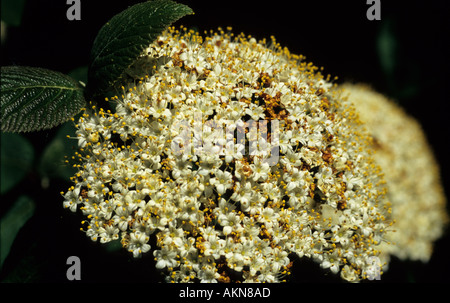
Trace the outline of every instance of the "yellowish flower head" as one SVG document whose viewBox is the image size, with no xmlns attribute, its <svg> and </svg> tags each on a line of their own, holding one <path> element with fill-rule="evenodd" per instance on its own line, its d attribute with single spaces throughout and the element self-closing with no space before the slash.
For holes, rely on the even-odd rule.
<svg viewBox="0 0 450 303">
<path fill-rule="evenodd" d="M 290 274 L 294 256 L 314 259 L 322 267 L 350 281 L 358 281 L 380 272 L 380 265 L 373 262 L 390 228 L 390 205 L 386 202 L 384 181 L 380 169 L 372 160 L 371 141 L 351 104 L 342 99 L 338 91 L 312 64 L 304 62 L 304 57 L 291 54 L 274 40 L 262 41 L 243 35 L 234 36 L 221 30 L 201 36 L 192 30 L 170 28 L 161 35 L 124 76 L 131 84 L 108 102 L 115 109 L 87 108 L 77 124 L 79 145 L 79 171 L 73 178 L 74 185 L 65 194 L 64 205 L 74 211 L 80 210 L 87 218 L 82 228 L 93 241 L 107 242 L 117 240 L 136 257 L 154 256 L 156 267 L 164 273 L 168 282 L 225 282 L 234 281 L 257 282 L 281 282 Z M 155 248 L 149 245 L 152 236 L 155 240 Z"/>
<path fill-rule="evenodd" d="M 419 123 L 405 112 L 401 107 L 381 94 L 362 84 L 346 84 L 342 87 L 348 95 L 349 100 L 354 103 L 360 117 L 364 121 L 369 132 L 373 138 L 373 145 L 375 149 L 374 159 L 382 169 L 387 183 L 388 192 L 387 196 L 392 205 L 392 216 L 395 221 L 395 232 L 386 235 L 387 239 L 394 244 L 382 248 L 384 258 L 389 259 L 390 254 L 402 260 L 410 259 L 427 262 L 432 254 L 434 241 L 441 237 L 448 220 L 446 209 L 446 200 L 440 179 L 439 168 L 434 156 L 433 152 Z"/>
</svg>

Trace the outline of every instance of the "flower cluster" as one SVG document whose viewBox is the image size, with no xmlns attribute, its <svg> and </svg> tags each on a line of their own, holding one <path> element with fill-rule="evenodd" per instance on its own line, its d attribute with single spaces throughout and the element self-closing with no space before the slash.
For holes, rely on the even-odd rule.
<svg viewBox="0 0 450 303">
<path fill-rule="evenodd" d="M 386 202 L 384 181 L 380 169 L 373 161 L 371 149 L 372 143 L 351 104 L 343 99 L 334 85 L 312 64 L 282 48 L 274 39 L 258 41 L 252 37 L 223 31 L 201 34 L 184 29 L 168 28 L 146 51 L 140 60 L 152 63 L 141 78 L 136 72 L 129 72 L 135 79 L 129 87 L 123 87 L 123 94 L 107 100 L 114 110 L 93 106 L 86 109 L 76 125 L 80 150 L 76 153 L 78 172 L 72 179 L 74 184 L 64 195 L 64 206 L 73 211 L 80 210 L 86 217 L 82 228 L 93 241 L 107 242 L 118 239 L 135 258 L 151 252 L 156 261 L 156 267 L 164 273 L 168 282 L 225 282 L 234 281 L 257 282 L 282 282 L 290 273 L 293 256 L 311 258 L 325 268 L 349 281 L 358 281 L 374 271 L 372 259 L 380 254 L 379 247 L 391 225 L 390 204 Z M 152 236 L 156 247 L 150 246 Z"/>
<path fill-rule="evenodd" d="M 393 102 L 365 85 L 348 83 L 341 87 L 349 94 L 348 98 L 353 103 L 373 138 L 375 151 L 374 159 L 382 168 L 388 188 L 387 195 L 392 204 L 392 215 L 396 222 L 395 227 L 395 232 L 387 234 L 387 238 L 396 245 L 381 248 L 382 252 L 381 258 L 388 260 L 391 254 L 402 260 L 408 259 L 413 260 L 429 261 L 433 250 L 433 242 L 443 235 L 448 218 L 446 212 L 446 200 L 440 180 L 439 169 L 430 146 L 422 129 L 417 121 L 405 113 L 403 109 Z"/>
</svg>

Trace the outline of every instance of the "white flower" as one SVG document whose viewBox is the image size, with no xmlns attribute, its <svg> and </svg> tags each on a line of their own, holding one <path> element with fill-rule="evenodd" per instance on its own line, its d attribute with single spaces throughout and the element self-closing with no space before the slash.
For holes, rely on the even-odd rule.
<svg viewBox="0 0 450 303">
<path fill-rule="evenodd" d="M 291 173 L 283 175 L 287 184 L 287 188 L 285 189 L 289 192 L 293 191 L 297 188 L 302 188 L 306 182 L 307 180 L 308 171 L 300 170 L 294 166 Z"/>
<path fill-rule="evenodd" d="M 342 177 L 343 180 L 346 184 L 348 190 L 352 190 L 355 186 L 357 186 L 361 187 L 363 183 L 362 181 L 363 181 L 362 177 L 356 177 L 352 175 L 350 171 L 346 171 Z"/>
<path fill-rule="evenodd" d="M 262 159 L 258 157 L 254 157 L 254 164 L 251 164 L 250 166 L 253 172 L 253 179 L 254 181 L 265 180 L 268 178 L 268 174 L 270 171 L 270 165 Z"/>
<path fill-rule="evenodd" d="M 217 236 L 211 236 L 207 238 L 207 242 L 205 242 L 205 248 L 204 255 L 207 256 L 212 256 L 216 259 L 217 259 L 221 258 L 219 257 L 224 254 L 224 250 L 223 250 L 226 244 L 225 240 L 221 239 Z"/>
<path fill-rule="evenodd" d="M 321 267 L 324 268 L 329 268 L 334 274 L 338 273 L 340 264 L 340 259 L 338 255 L 336 254 L 330 254 L 332 255 L 327 255 L 323 262 L 322 260 Z"/>
<path fill-rule="evenodd" d="M 295 252 L 299 257 L 307 256 L 311 256 L 311 250 L 312 238 L 308 237 L 301 237 L 303 238 L 298 238 L 294 240 L 292 244 L 291 251 Z"/>
<path fill-rule="evenodd" d="M 351 282 L 355 282 L 359 281 L 359 276 L 356 270 L 353 268 L 347 265 L 346 265 L 342 268 L 341 273 L 341 277 L 345 280 Z"/>
<path fill-rule="evenodd" d="M 278 272 L 283 268 L 287 266 L 290 262 L 289 258 L 288 257 L 288 252 L 285 251 L 278 248 L 275 248 L 272 252 L 270 257 L 269 262 L 272 267 L 274 272 Z"/>
<path fill-rule="evenodd" d="M 264 119 L 265 117 L 265 115 L 264 108 L 257 106 L 253 104 L 250 104 L 248 108 L 245 109 L 245 113 L 249 115 L 250 115 L 251 119 L 255 120 L 253 121 L 258 121 Z"/>
<path fill-rule="evenodd" d="M 199 218 L 200 214 L 199 211 L 199 207 L 200 203 L 194 198 L 192 198 L 189 196 L 183 196 L 180 200 L 179 207 L 181 210 L 181 214 L 179 218 L 182 220 L 190 222 L 195 222 L 200 219 Z"/>
<path fill-rule="evenodd" d="M 223 195 L 227 189 L 231 188 L 233 184 L 232 181 L 232 176 L 230 172 L 217 170 L 215 173 L 215 177 L 211 179 L 210 178 L 210 183 L 216 186 L 217 191 L 219 194 Z"/>
<path fill-rule="evenodd" d="M 80 188 L 78 185 L 77 188 L 74 187 L 73 186 L 71 191 L 66 192 L 63 196 L 65 200 L 63 203 L 64 208 L 68 208 L 73 212 L 75 212 L 77 208 L 77 205 L 81 203 L 80 197 L 79 196 L 80 192 Z"/>
<path fill-rule="evenodd" d="M 218 220 L 219 224 L 223 227 L 223 231 L 224 235 L 229 235 L 232 231 L 238 232 L 240 231 L 242 227 L 240 225 L 241 219 L 239 215 L 238 215 L 234 212 L 230 212 L 228 213 L 219 215 Z"/>
<path fill-rule="evenodd" d="M 269 266 L 265 265 L 267 266 L 262 267 L 261 271 L 260 269 L 260 274 L 257 276 L 258 282 L 267 283 L 271 283 L 278 282 L 274 273 Z"/>
<path fill-rule="evenodd" d="M 279 216 L 279 214 L 272 208 L 271 208 L 268 207 L 263 209 L 260 216 L 258 217 L 258 221 L 262 223 L 266 228 L 270 228 L 276 223 Z"/>
<path fill-rule="evenodd" d="M 217 269 L 213 266 L 209 264 L 202 266 L 202 267 L 198 274 L 198 278 L 199 278 L 201 283 L 216 283 L 218 278 L 221 276 L 217 273 Z"/>
<path fill-rule="evenodd" d="M 266 182 L 262 184 L 262 186 L 263 192 L 261 193 L 276 203 L 278 203 L 281 199 L 281 189 L 277 186 L 275 184 L 268 182 Z"/>
<path fill-rule="evenodd" d="M 324 188 L 325 185 L 329 185 L 333 184 L 334 180 L 333 176 L 332 169 L 328 167 L 321 167 L 315 177 L 317 180 L 318 185 L 320 188 Z"/>
<path fill-rule="evenodd" d="M 234 252 L 230 258 L 228 258 L 228 266 L 234 270 L 238 271 L 238 272 L 242 271 L 244 264 L 244 260 L 245 262 L 243 255 L 239 252 Z"/>
<path fill-rule="evenodd" d="M 342 227 L 338 225 L 334 225 L 331 229 L 333 233 L 332 237 L 332 241 L 338 243 L 340 243 L 344 248 L 348 246 L 352 236 L 354 232 L 351 229 Z"/>
<path fill-rule="evenodd" d="M 179 254 L 182 258 L 186 258 L 190 256 L 191 255 L 196 255 L 197 251 L 195 247 L 195 239 L 193 238 L 178 238 L 182 241 L 180 243 L 176 238 L 174 242 L 176 244 L 179 250 Z"/>
<path fill-rule="evenodd" d="M 191 69 L 195 69 L 198 74 L 202 74 L 203 72 L 204 67 L 206 67 L 206 62 L 204 61 L 204 57 L 199 53 L 193 49 L 181 53 L 183 54 L 180 55 L 180 59 L 184 61 L 185 65 Z"/>
<path fill-rule="evenodd" d="M 101 243 L 105 243 L 110 242 L 110 241 L 119 239 L 119 229 L 113 225 L 108 225 L 104 228 L 102 228 L 100 234 L 99 233 L 100 241 Z"/>
<path fill-rule="evenodd" d="M 177 256 L 177 252 L 170 247 L 166 246 L 164 246 L 159 250 L 155 250 L 153 254 L 157 262 L 155 266 L 159 269 L 162 269 L 166 267 L 171 268 L 177 266 L 177 262 L 176 258 Z"/>
<path fill-rule="evenodd" d="M 231 101 L 228 108 L 228 113 L 227 117 L 232 120 L 234 120 L 234 121 L 239 119 L 244 115 L 246 107 L 245 108 L 245 103 L 237 101 Z"/>
<path fill-rule="evenodd" d="M 130 233 L 130 242 L 128 246 L 128 250 L 133 253 L 134 258 L 135 257 L 139 257 L 142 253 L 145 253 L 149 251 L 151 247 L 150 246 L 150 245 L 146 243 L 150 240 L 148 236 L 140 232 Z"/>
</svg>

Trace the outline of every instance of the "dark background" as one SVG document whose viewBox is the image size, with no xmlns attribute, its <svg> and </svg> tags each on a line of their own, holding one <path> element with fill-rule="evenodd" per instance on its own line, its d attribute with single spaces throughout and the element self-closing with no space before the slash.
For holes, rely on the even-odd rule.
<svg viewBox="0 0 450 303">
<path fill-rule="evenodd" d="M 275 36 L 280 44 L 289 48 L 291 52 L 305 55 L 307 60 L 325 68 L 324 73 L 339 77 L 338 82 L 355 81 L 371 84 L 375 89 L 393 98 L 421 122 L 439 162 L 447 196 L 450 196 L 450 162 L 447 142 L 450 136 L 448 87 L 449 89 L 449 6 L 447 1 L 381 1 L 381 21 L 370 21 L 366 19 L 367 1 L 232 1 L 177 1 L 188 5 L 195 11 L 195 15 L 185 17 L 176 23 L 203 30 L 232 26 L 235 33 L 243 32 L 258 38 Z M 25 191 L 36 200 L 37 212 L 21 231 L 1 274 L 1 278 L 10 281 L 49 282 L 66 282 L 66 259 L 71 255 L 80 256 L 82 267 L 82 282 L 129 282 L 154 281 L 159 277 L 153 270 L 153 258 L 150 254 L 142 259 L 134 260 L 127 252 L 114 250 L 107 252 L 103 245 L 93 243 L 78 230 L 81 218 L 63 209 L 60 191 L 65 191 L 70 184 L 62 180 L 54 180 L 48 189 L 41 189 L 39 176 L 31 172 L 22 184 L 2 198 L 1 211 L 7 209 L 9 198 Z M 27 0 L 21 26 L 8 28 L 7 38 L 1 49 L 1 64 L 38 66 L 66 73 L 87 64 L 92 43 L 98 31 L 110 18 L 138 1 L 81 0 L 81 21 L 68 21 L 66 17 L 67 1 Z M 429 263 L 392 261 L 389 271 L 382 276 L 382 282 L 449 282 L 450 262 L 448 258 L 449 232 L 436 243 L 435 253 Z M 322 272 L 316 264 L 303 260 L 296 263 L 291 281 L 300 282 L 340 282 L 336 276 Z M 52 139 L 56 129 L 26 135 L 34 144 L 38 155 Z M 379 41 L 391 41 L 387 50 L 391 62 L 380 56 Z"/>
</svg>

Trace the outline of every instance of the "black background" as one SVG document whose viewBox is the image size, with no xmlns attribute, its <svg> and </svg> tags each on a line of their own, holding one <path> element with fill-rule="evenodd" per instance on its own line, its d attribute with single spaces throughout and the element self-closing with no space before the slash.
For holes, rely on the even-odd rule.
<svg viewBox="0 0 450 303">
<path fill-rule="evenodd" d="M 370 21 L 366 19 L 367 1 L 231 1 L 177 1 L 189 5 L 196 13 L 175 23 L 203 30 L 232 26 L 233 32 L 250 34 L 258 39 L 274 35 L 282 46 L 288 47 L 291 52 L 305 55 L 307 60 L 325 68 L 324 73 L 339 77 L 338 82 L 353 81 L 368 83 L 381 92 L 396 99 L 407 111 L 421 122 L 441 167 L 442 179 L 448 197 L 450 194 L 450 167 L 448 141 L 450 137 L 448 88 L 449 84 L 449 6 L 446 1 L 381 1 L 381 21 Z M 5 265 L 1 278 L 11 278 L 16 281 L 43 282 L 66 282 L 66 259 L 71 255 L 80 256 L 82 267 L 82 282 L 137 282 L 156 281 L 161 278 L 155 272 L 151 254 L 139 260 L 134 260 L 127 252 L 119 251 L 107 253 L 102 245 L 93 243 L 78 230 L 81 218 L 63 209 L 60 191 L 65 191 L 70 183 L 55 180 L 48 189 L 42 190 L 37 174 L 30 174 L 23 183 L 2 199 L 2 211 L 8 207 L 8 198 L 25 191 L 37 200 L 37 212 L 22 230 Z M 66 17 L 67 1 L 32 0 L 27 2 L 21 27 L 9 27 L 7 39 L 1 50 L 1 64 L 38 66 L 67 73 L 74 69 L 87 64 L 92 43 L 100 27 L 113 16 L 138 1 L 81 0 L 81 21 L 68 21 Z M 450 261 L 448 257 L 449 231 L 438 242 L 430 263 L 392 261 L 389 271 L 382 276 L 382 282 L 449 282 Z M 376 42 L 384 26 L 388 26 L 398 46 L 394 74 L 387 75 L 381 64 Z M 291 282 L 339 282 L 338 277 L 324 272 L 315 264 L 302 260 L 295 263 Z M 33 142 L 38 154 L 50 142 L 56 130 L 25 135 Z"/>
</svg>

